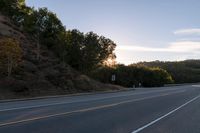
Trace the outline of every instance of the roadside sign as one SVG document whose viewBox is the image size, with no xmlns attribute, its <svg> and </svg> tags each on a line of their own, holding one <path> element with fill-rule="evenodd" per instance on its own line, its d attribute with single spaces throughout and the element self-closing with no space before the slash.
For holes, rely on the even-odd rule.
<svg viewBox="0 0 200 133">
<path fill-rule="evenodd" d="M 116 79 L 116 75 L 113 74 L 111 78 L 111 81 L 115 81 Z"/>
</svg>

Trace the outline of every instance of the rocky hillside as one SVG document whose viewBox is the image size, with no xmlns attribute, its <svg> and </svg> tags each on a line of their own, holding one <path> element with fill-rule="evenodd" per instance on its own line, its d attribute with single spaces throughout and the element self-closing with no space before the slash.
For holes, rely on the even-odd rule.
<svg viewBox="0 0 200 133">
<path fill-rule="evenodd" d="M 121 89 L 121 87 L 117 86 L 103 84 L 92 79 L 86 76 L 81 74 L 69 66 L 67 65 L 63 65 L 50 49 L 44 46 L 41 46 L 41 58 L 39 62 L 36 58 L 36 41 L 29 35 L 20 30 L 20 28 L 11 23 L 7 17 L 0 15 L 0 38 L 7 36 L 15 38 L 20 40 L 21 47 L 23 51 L 23 60 L 17 70 L 13 72 L 12 77 L 8 79 L 6 76 L 0 75 L 0 99 L 32 97 L 38 96 L 51 95 L 56 95 L 74 93 L 83 92 L 98 91 L 118 89 Z"/>
</svg>

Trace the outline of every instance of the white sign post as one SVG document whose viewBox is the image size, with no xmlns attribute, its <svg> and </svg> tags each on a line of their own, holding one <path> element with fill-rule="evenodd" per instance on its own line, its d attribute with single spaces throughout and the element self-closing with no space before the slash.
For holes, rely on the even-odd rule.
<svg viewBox="0 0 200 133">
<path fill-rule="evenodd" d="M 113 74 L 111 78 L 112 83 L 113 82 L 116 81 L 116 75 Z"/>
</svg>

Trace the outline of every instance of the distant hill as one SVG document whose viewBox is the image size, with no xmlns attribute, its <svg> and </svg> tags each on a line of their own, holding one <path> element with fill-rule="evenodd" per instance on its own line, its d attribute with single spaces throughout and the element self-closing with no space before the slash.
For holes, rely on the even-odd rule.
<svg viewBox="0 0 200 133">
<path fill-rule="evenodd" d="M 136 63 L 139 65 L 143 65 L 153 67 L 158 67 L 162 68 L 166 70 L 171 74 L 173 79 L 174 79 L 175 83 L 191 83 L 200 82 L 200 60 L 184 60 L 186 61 L 172 62 L 163 62 L 161 61 L 145 62 Z"/>
<path fill-rule="evenodd" d="M 25 97 L 29 97 L 49 95 L 67 94 L 71 93 L 84 92 L 96 91 L 109 90 L 119 89 L 123 87 L 100 83 L 86 76 L 81 74 L 77 71 L 72 68 L 68 65 L 63 66 L 63 65 L 51 50 L 50 50 L 44 45 L 41 46 L 41 53 L 40 62 L 36 58 L 36 41 L 29 35 L 23 32 L 20 28 L 16 26 L 11 22 L 9 18 L 0 14 L 0 39 L 7 36 L 20 40 L 21 47 L 23 51 L 23 60 L 19 67 L 8 80 L 5 75 L 0 75 L 0 99 L 16 98 Z"/>
</svg>

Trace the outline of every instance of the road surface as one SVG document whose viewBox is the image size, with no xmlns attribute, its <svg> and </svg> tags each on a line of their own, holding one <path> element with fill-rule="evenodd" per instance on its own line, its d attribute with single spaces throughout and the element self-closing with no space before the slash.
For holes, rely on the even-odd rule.
<svg viewBox="0 0 200 133">
<path fill-rule="evenodd" d="M 108 93 L 89 95 L 43 99 L 23 101 L 7 102 L 0 102 L 0 133 L 200 133 L 200 86 L 196 85 L 184 85 L 186 86 L 181 86 L 157 88 L 138 89 L 134 91 L 128 91 L 112 93 Z"/>
</svg>

